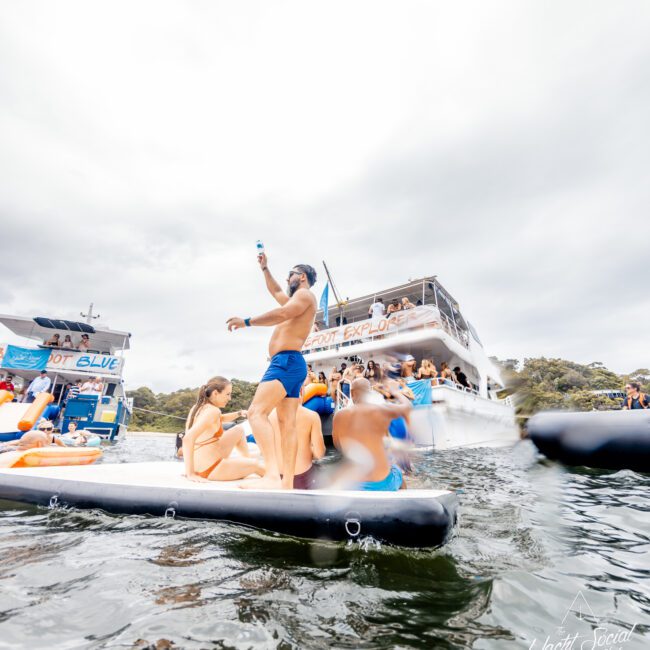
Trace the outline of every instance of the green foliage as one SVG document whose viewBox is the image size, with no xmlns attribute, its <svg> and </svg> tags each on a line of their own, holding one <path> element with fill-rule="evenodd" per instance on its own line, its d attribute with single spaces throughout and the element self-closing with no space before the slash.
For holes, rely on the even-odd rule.
<svg viewBox="0 0 650 650">
<path fill-rule="evenodd" d="M 175 432 L 183 430 L 187 416 L 191 408 L 196 402 L 198 395 L 198 388 L 185 388 L 167 394 L 163 393 L 156 394 L 147 387 L 142 387 L 127 392 L 127 396 L 134 399 L 134 411 L 129 427 L 133 431 L 150 431 Z M 257 384 L 235 379 L 232 383 L 232 399 L 224 411 L 225 413 L 245 409 L 249 407 L 256 389 Z M 146 409 L 147 411 L 137 410 Z"/>
<path fill-rule="evenodd" d="M 517 406 L 517 413 L 523 420 L 539 411 L 546 410 L 566 410 L 579 411 L 620 409 L 620 402 L 594 392 L 603 389 L 621 390 L 629 380 L 639 381 L 643 384 L 642 391 L 650 393 L 650 372 L 646 369 L 638 369 L 629 375 L 619 375 L 609 370 L 600 361 L 584 365 L 561 359 L 548 359 L 543 357 L 526 359 L 521 365 L 515 358 L 504 361 L 495 360 L 501 367 L 508 389 L 503 393 L 513 395 Z"/>
</svg>

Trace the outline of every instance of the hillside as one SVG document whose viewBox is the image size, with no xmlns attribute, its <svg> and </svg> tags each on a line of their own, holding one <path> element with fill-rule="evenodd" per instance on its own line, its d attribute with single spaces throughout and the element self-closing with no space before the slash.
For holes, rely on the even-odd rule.
<svg viewBox="0 0 650 650">
<path fill-rule="evenodd" d="M 650 393 L 650 370 L 642 368 L 627 375 L 618 375 L 597 362 L 586 365 L 560 359 L 547 359 L 542 357 L 526 359 L 522 362 L 515 359 L 501 360 L 493 359 L 503 368 L 508 387 L 504 394 L 514 395 L 517 406 L 517 413 L 524 418 L 544 409 L 588 410 L 620 408 L 620 402 L 592 392 L 603 389 L 622 389 L 627 381 L 636 380 L 641 383 L 643 392 Z M 141 387 L 127 393 L 128 397 L 133 397 L 135 409 L 129 428 L 135 430 L 174 432 L 182 430 L 189 410 L 196 401 L 198 388 L 184 388 L 171 393 L 154 393 L 149 387 Z M 233 379 L 233 397 L 225 412 L 247 409 L 253 397 L 257 384 L 241 380 Z"/>
</svg>

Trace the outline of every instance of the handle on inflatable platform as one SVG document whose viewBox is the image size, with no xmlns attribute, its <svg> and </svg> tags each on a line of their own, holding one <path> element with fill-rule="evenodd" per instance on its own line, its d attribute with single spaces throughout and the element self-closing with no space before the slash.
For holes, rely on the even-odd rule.
<svg viewBox="0 0 650 650">
<path fill-rule="evenodd" d="M 23 417 L 18 424 L 18 430 L 25 432 L 31 430 L 47 406 L 54 400 L 54 396 L 50 393 L 38 393 L 35 398 L 34 401 L 25 413 Z"/>
<path fill-rule="evenodd" d="M 10 391 L 4 390 L 0 390 L 0 406 L 5 403 L 7 402 L 11 402 L 14 398 L 14 394 Z"/>
</svg>

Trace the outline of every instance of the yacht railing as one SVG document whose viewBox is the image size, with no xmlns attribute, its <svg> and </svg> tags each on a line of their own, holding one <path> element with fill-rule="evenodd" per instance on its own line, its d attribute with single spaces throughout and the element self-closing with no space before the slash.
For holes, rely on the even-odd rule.
<svg viewBox="0 0 650 650">
<path fill-rule="evenodd" d="M 480 397 L 480 394 L 476 388 L 467 387 L 447 379 L 437 378 L 431 379 L 432 391 L 437 389 L 446 388 L 460 392 Z M 335 410 L 337 411 L 345 408 L 352 404 L 351 399 L 341 389 L 341 381 L 337 386 L 336 393 Z M 508 397 L 503 400 L 506 404 L 511 405 L 510 398 Z M 432 403 L 436 401 L 433 397 L 433 392 L 432 395 Z"/>
</svg>

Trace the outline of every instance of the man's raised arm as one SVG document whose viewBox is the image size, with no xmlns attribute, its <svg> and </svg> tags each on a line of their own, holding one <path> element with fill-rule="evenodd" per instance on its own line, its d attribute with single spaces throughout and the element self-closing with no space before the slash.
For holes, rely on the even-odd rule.
<svg viewBox="0 0 650 650">
<path fill-rule="evenodd" d="M 267 289 L 279 304 L 283 306 L 289 301 L 289 298 L 277 282 L 273 277 L 268 268 L 268 261 L 265 253 L 258 254 L 258 261 L 263 272 Z"/>
<path fill-rule="evenodd" d="M 287 301 L 282 307 L 272 310 L 261 315 L 245 319 L 237 318 L 230 318 L 227 322 L 228 331 L 236 330 L 248 326 L 273 326 L 297 317 L 304 313 L 312 303 L 312 297 L 309 291 L 305 289 L 300 289 L 289 299 L 286 295 Z"/>
</svg>

